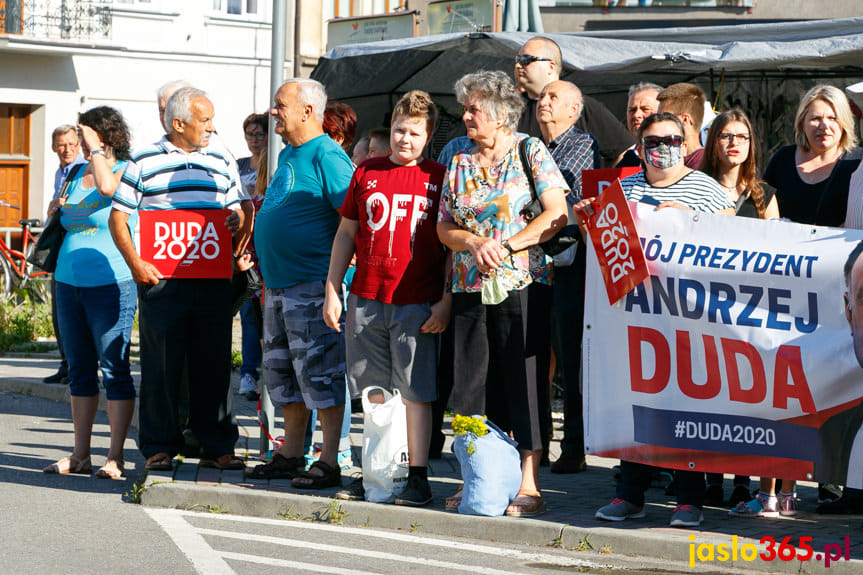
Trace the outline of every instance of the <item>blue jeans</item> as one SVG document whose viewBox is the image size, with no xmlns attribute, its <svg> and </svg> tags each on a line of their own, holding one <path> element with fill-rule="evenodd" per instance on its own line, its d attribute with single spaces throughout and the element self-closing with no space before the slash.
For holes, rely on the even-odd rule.
<svg viewBox="0 0 863 575">
<path fill-rule="evenodd" d="M 261 335 L 258 330 L 256 323 L 255 314 L 261 314 L 260 301 L 257 296 L 253 296 L 242 306 L 240 311 L 241 323 L 241 339 L 242 365 L 240 369 L 240 375 L 251 375 L 257 381 L 259 378 L 258 370 L 262 361 Z"/>
<path fill-rule="evenodd" d="M 59 326 L 64 343 L 64 349 L 69 366 L 70 393 L 74 396 L 91 397 L 99 394 L 99 382 L 98 371 L 101 366 L 103 376 L 102 380 L 108 400 L 126 400 L 135 398 L 135 390 L 129 364 L 131 333 L 137 303 L 135 284 L 130 281 L 124 283 L 93 287 L 77 287 L 56 281 L 56 295 Z"/>
</svg>

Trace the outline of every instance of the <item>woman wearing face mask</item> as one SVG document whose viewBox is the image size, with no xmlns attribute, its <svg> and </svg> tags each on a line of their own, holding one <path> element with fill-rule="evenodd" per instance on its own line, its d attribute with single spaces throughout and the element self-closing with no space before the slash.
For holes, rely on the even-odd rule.
<svg viewBox="0 0 863 575">
<path fill-rule="evenodd" d="M 660 208 L 671 207 L 689 209 L 702 212 L 734 215 L 733 205 L 727 195 L 713 179 L 703 173 L 686 167 L 682 161 L 687 152 L 684 140 L 684 127 L 675 115 L 668 113 L 657 113 L 644 120 L 638 131 L 638 155 L 643 159 L 644 170 L 620 182 L 627 199 L 656 205 Z M 611 503 L 599 509 L 595 516 L 600 519 L 615 521 L 644 516 L 644 493 L 649 486 L 653 466 L 623 460 L 621 464 L 621 476 L 616 489 L 616 496 Z M 702 511 L 706 487 L 704 473 L 678 469 L 676 473 L 677 505 L 672 515 L 670 525 L 678 527 L 698 526 L 703 519 Z M 575 206 L 576 216 L 584 231 L 581 210 L 593 200 L 584 200 Z"/>
</svg>

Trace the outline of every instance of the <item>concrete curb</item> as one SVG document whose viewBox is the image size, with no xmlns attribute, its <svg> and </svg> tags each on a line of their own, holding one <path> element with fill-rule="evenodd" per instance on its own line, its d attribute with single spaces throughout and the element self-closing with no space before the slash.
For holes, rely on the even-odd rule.
<svg viewBox="0 0 863 575">
<path fill-rule="evenodd" d="M 651 557 L 686 565 L 690 559 L 690 536 L 695 535 L 695 545 L 731 545 L 731 537 L 720 534 L 681 530 L 676 528 L 644 528 L 633 522 L 620 527 L 588 527 L 535 519 L 518 519 L 503 517 L 478 517 L 427 509 L 361 502 L 341 501 L 325 497 L 288 493 L 261 492 L 236 486 L 224 487 L 186 485 L 172 482 L 150 484 L 141 496 L 141 503 L 146 506 L 205 511 L 209 509 L 218 509 L 231 514 L 272 519 L 329 521 L 334 503 L 344 514 L 341 524 L 356 527 L 365 526 L 431 535 L 489 540 L 494 542 L 543 546 L 553 545 L 572 550 L 590 550 L 600 553 L 605 547 L 613 554 Z M 745 561 L 732 561 L 695 564 L 714 573 L 735 569 L 745 572 L 803 574 L 858 575 L 863 571 L 863 560 L 837 561 L 828 568 L 816 561 Z M 760 554 L 765 549 L 758 541 L 741 537 L 737 545 L 756 544 Z"/>
</svg>

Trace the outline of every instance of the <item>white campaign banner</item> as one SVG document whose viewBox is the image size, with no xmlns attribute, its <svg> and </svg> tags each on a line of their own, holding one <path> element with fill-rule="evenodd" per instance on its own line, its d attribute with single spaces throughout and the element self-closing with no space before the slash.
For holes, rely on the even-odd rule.
<svg viewBox="0 0 863 575">
<path fill-rule="evenodd" d="M 847 308 L 844 266 L 863 237 L 863 231 L 807 226 L 777 220 L 767 221 L 709 214 L 630 203 L 651 276 L 615 304 L 609 305 L 594 250 L 588 252 L 583 362 L 585 442 L 587 452 L 673 468 L 785 478 L 816 479 L 863 487 L 863 367 L 863 326 L 860 330 L 857 355 L 850 325 L 858 299 L 858 322 L 863 322 L 863 257 L 860 263 L 857 297 L 850 297 Z"/>
</svg>

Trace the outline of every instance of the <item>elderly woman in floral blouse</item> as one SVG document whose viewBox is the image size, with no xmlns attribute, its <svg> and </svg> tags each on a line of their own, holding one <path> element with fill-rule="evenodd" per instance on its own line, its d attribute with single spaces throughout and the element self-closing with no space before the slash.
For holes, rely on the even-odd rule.
<svg viewBox="0 0 863 575">
<path fill-rule="evenodd" d="M 456 98 L 464 107 L 463 120 L 473 147 L 452 157 L 440 207 L 438 233 L 442 242 L 453 252 L 452 281 L 455 349 L 453 394 L 450 400 L 456 412 L 464 415 L 485 414 L 503 430 L 512 432 L 522 457 L 522 483 L 517 496 L 505 511 L 510 516 L 536 516 L 546 509 L 537 483 L 543 433 L 548 427 L 548 413 L 540 406 L 547 405 L 552 261 L 537 244 L 550 238 L 566 223 L 566 183 L 546 148 L 538 139 L 530 138 L 527 144 L 529 166 L 522 165 L 517 144 L 523 136 L 514 133 L 525 104 L 510 78 L 504 72 L 479 72 L 463 76 L 455 85 Z M 524 169 L 531 169 L 543 212 L 528 224 L 520 212 L 532 197 Z M 447 500 L 447 508 L 457 508 L 460 502 L 460 492 Z"/>
</svg>

